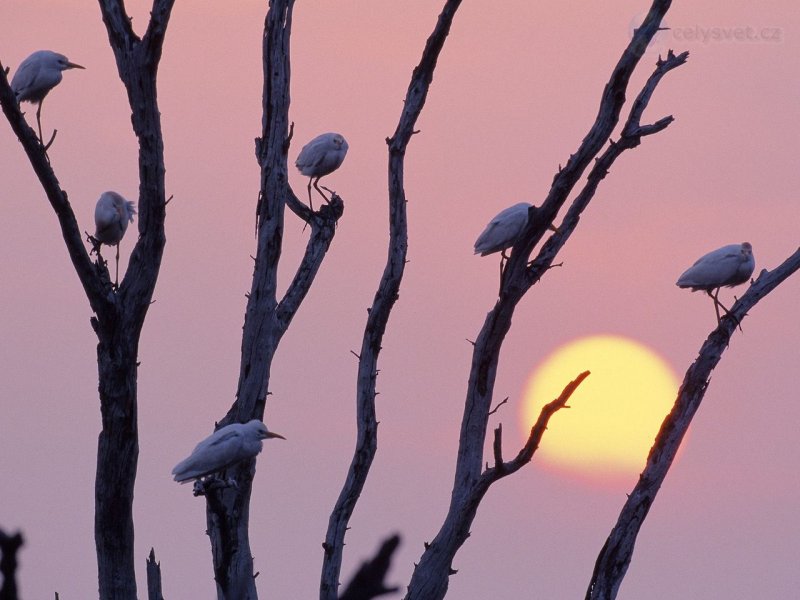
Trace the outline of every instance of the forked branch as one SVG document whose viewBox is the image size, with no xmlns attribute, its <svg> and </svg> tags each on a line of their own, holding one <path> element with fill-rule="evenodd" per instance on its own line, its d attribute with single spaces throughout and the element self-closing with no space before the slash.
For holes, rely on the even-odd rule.
<svg viewBox="0 0 800 600">
<path fill-rule="evenodd" d="M 625 145 L 613 144 L 603 157 L 597 158 L 619 121 L 630 78 L 671 4 L 670 0 L 655 0 L 642 24 L 634 33 L 604 88 L 597 117 L 578 149 L 555 176 L 547 197 L 537 213 L 538 218 L 530 220 L 524 232 L 513 248 L 502 277 L 499 299 L 488 315 L 474 345 L 468 386 L 461 426 L 455 476 L 449 510 L 442 527 L 424 552 L 414 573 L 408 589 L 407 600 L 440 600 L 446 594 L 454 556 L 467 539 L 474 512 L 470 504 L 485 481 L 482 473 L 483 453 L 500 352 L 518 302 L 549 267 L 557 250 L 544 262 L 535 261 L 529 267 L 529 258 L 534 247 L 544 234 L 591 162 L 595 162 L 582 198 L 588 204 L 599 181 L 605 177 L 609 166 L 629 144 L 633 148 L 633 137 Z M 658 80 L 675 65 L 671 61 L 668 67 L 659 65 L 659 75 L 648 83 L 634 104 L 631 121 L 639 118 Z M 577 224 L 577 214 L 572 222 L 568 222 L 553 237 L 568 237 Z M 635 137 L 655 132 L 656 128 L 628 132 Z M 662 130 L 669 122 L 663 119 L 658 125 Z M 545 248 L 553 249 L 552 237 Z"/>
<path fill-rule="evenodd" d="M 504 463 L 502 456 L 502 428 L 500 424 L 495 430 L 495 436 L 493 446 L 495 463 L 493 468 L 486 469 L 481 478 L 487 480 L 486 486 L 503 477 L 512 474 L 531 461 L 533 455 L 538 448 L 551 417 L 559 410 L 563 408 L 568 408 L 567 403 L 580 384 L 590 375 L 590 371 L 584 371 L 566 386 L 560 395 L 541 409 L 539 417 L 531 429 L 529 436 L 525 444 L 514 459 Z"/>
<path fill-rule="evenodd" d="M 557 233 L 553 234 L 542 247 L 535 259 L 530 264 L 526 273 L 526 285 L 534 285 L 547 271 L 575 229 L 582 213 L 593 198 L 601 181 L 606 177 L 615 161 L 625 151 L 637 147 L 641 142 L 641 138 L 662 131 L 674 120 L 671 115 L 662 118 L 652 124 L 642 125 L 641 118 L 656 87 L 666 73 L 685 63 L 688 58 L 688 51 L 675 56 L 670 49 L 666 61 L 659 58 L 657 65 L 633 103 L 618 141 L 609 143 L 604 152 L 596 159 L 583 187 L 570 206 Z"/>
</svg>

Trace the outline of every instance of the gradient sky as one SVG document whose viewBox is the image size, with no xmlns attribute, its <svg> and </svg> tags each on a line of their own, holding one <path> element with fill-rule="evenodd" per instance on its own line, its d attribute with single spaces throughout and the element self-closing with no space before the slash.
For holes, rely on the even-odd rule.
<svg viewBox="0 0 800 600">
<path fill-rule="evenodd" d="M 379 452 L 348 533 L 343 578 L 392 531 L 405 536 L 389 579 L 402 585 L 447 511 L 471 345 L 497 294 L 497 259 L 472 257 L 472 242 L 492 215 L 517 201 L 541 202 L 557 169 L 577 147 L 596 115 L 600 92 L 646 2 L 466 2 L 456 18 L 406 161 L 410 262 L 385 339 L 378 382 Z M 582 336 L 607 333 L 631 337 L 658 352 L 681 378 L 715 323 L 710 301 L 674 287 L 678 275 L 703 253 L 725 244 L 750 241 L 758 270 L 775 266 L 798 247 L 797 140 L 800 135 L 800 16 L 795 2 L 675 2 L 663 33 L 634 76 L 631 98 L 651 71 L 659 50 L 690 50 L 690 61 L 664 78 L 645 116 L 650 122 L 672 113 L 677 121 L 618 160 L 562 254 L 564 267 L 552 270 L 519 306 L 501 358 L 495 396 L 511 398 L 490 423 L 504 422 L 509 456 L 524 440 L 518 417 L 527 376 L 556 347 Z M 214 598 L 203 501 L 171 481 L 170 471 L 228 410 L 237 385 L 241 328 L 255 247 L 253 228 L 259 176 L 252 145 L 260 126 L 262 2 L 180 1 L 173 12 L 158 80 L 166 150 L 168 241 L 161 274 L 142 337 L 139 388 L 141 448 L 135 503 L 138 584 L 143 594 L 145 557 L 153 545 L 163 569 L 166 598 Z M 306 140 L 323 131 L 342 131 L 351 146 L 344 166 L 327 180 L 347 204 L 327 261 L 282 344 L 273 367 L 266 422 L 289 440 L 269 442 L 258 461 L 251 511 L 251 538 L 261 597 L 289 599 L 316 597 L 325 527 L 353 450 L 356 349 L 385 258 L 388 233 L 385 138 L 394 131 L 410 75 L 443 2 L 431 0 L 299 1 L 294 17 L 291 118 L 296 122 L 292 159 Z M 55 217 L 9 127 L 0 123 L 0 255 L 0 479 L 0 528 L 25 532 L 19 580 L 24 598 L 92 598 L 97 588 L 93 535 L 93 480 L 100 419 L 91 311 L 68 259 Z M 639 536 L 636 552 L 619 599 L 787 598 L 800 587 L 800 497 L 797 382 L 800 278 L 795 276 L 753 309 L 722 360 L 682 450 Z M 583 597 L 595 559 L 636 477 L 598 484 L 559 471 L 535 462 L 493 487 L 481 507 L 470 538 L 455 560 L 449 596 L 461 600 Z M 43 105 L 44 127 L 60 131 L 49 156 L 84 228 L 91 229 L 94 202 L 106 188 L 137 199 L 136 148 L 125 97 L 96 3 L 76 0 L 3 0 L 0 4 L 0 61 L 14 69 L 32 50 L 58 50 L 88 68 L 70 72 Z M 308 236 L 288 212 L 283 280 L 288 282 Z M 143 30 L 149 2 L 128 1 L 137 31 Z M 725 38 L 749 27 L 756 39 Z M 305 179 L 292 171 L 296 191 L 304 193 Z"/>
</svg>

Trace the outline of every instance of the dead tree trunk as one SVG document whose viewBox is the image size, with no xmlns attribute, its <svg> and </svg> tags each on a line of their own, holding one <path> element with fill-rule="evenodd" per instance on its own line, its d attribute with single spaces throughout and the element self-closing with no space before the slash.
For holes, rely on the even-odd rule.
<svg viewBox="0 0 800 600">
<path fill-rule="evenodd" d="M 289 124 L 290 38 L 294 0 L 272 0 L 266 17 L 263 38 L 263 115 L 261 136 L 256 139 L 256 155 L 261 171 L 261 184 L 256 212 L 257 224 L 257 250 L 251 290 L 248 297 L 243 334 L 239 383 L 235 402 L 217 427 L 264 417 L 271 365 L 279 343 L 308 292 L 327 252 L 336 230 L 336 223 L 343 213 L 343 203 L 335 193 L 331 202 L 314 212 L 300 202 L 288 184 L 287 160 L 292 134 Z M 238 486 L 212 490 L 207 495 L 207 528 L 211 543 L 218 599 L 252 600 L 257 598 L 249 540 L 249 509 L 255 461 L 248 461 L 231 468 L 227 476 L 236 479 Z M 290 285 L 281 300 L 277 295 L 277 274 L 282 249 L 285 206 L 312 228 L 305 253 Z"/>
<path fill-rule="evenodd" d="M 66 193 L 60 187 L 44 147 L 24 120 L 3 71 L 0 77 L 0 104 L 25 151 L 58 218 L 68 252 L 94 313 L 91 324 L 98 338 L 97 352 L 102 428 L 99 438 L 95 490 L 95 536 L 100 597 L 133 600 L 137 597 L 133 555 L 134 531 L 132 515 L 133 492 L 138 456 L 137 407 L 137 367 L 139 338 L 155 286 L 165 243 L 164 229 L 165 207 L 163 145 L 156 95 L 156 73 L 173 0 L 155 0 L 146 34 L 141 39 L 134 33 L 121 0 L 100 0 L 99 4 L 121 78 L 128 92 L 134 132 L 139 142 L 139 238 L 131 254 L 128 269 L 118 289 L 112 286 L 105 261 L 99 256 L 94 263 L 88 254 Z"/>
</svg>

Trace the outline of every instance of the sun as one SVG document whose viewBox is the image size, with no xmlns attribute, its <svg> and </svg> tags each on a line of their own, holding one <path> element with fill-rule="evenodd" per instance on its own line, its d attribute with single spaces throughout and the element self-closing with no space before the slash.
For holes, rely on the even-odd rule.
<svg viewBox="0 0 800 600">
<path fill-rule="evenodd" d="M 592 373 L 578 388 L 568 402 L 569 409 L 558 411 L 551 419 L 535 458 L 557 469 L 591 479 L 624 477 L 641 472 L 660 425 L 675 401 L 679 384 L 670 366 L 653 351 L 640 343 L 618 336 L 601 335 L 579 339 L 559 348 L 538 367 L 528 380 L 525 390 L 521 422 L 526 435 L 538 417 L 541 407 L 558 396 L 568 382 L 586 369 Z"/>
</svg>

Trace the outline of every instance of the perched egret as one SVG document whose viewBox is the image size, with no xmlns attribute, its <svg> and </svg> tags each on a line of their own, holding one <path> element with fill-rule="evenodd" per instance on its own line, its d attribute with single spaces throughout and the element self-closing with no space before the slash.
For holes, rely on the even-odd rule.
<svg viewBox="0 0 800 600">
<path fill-rule="evenodd" d="M 95 220 L 96 230 L 93 238 L 94 250 L 98 252 L 101 244 L 116 246 L 116 283 L 118 286 L 119 244 L 125 233 L 129 223 L 133 222 L 133 218 L 136 213 L 135 203 L 127 200 L 118 193 L 111 191 L 105 191 L 98 199 L 95 210 Z"/>
<path fill-rule="evenodd" d="M 681 288 L 690 288 L 694 291 L 703 290 L 713 299 L 718 322 L 720 321 L 719 306 L 728 314 L 728 309 L 717 299 L 721 287 L 732 287 L 745 283 L 750 279 L 755 267 L 755 263 L 751 243 L 745 242 L 741 244 L 726 245 L 703 256 L 679 277 L 676 285 Z"/>
<path fill-rule="evenodd" d="M 474 244 L 474 253 L 483 256 L 497 252 L 501 252 L 505 259 L 505 250 L 513 246 L 526 226 L 529 218 L 529 209 L 533 206 L 529 203 L 521 202 L 507 208 L 498 213 L 489 223 Z M 549 224 L 548 229 L 558 231 L 555 227 Z"/>
<path fill-rule="evenodd" d="M 195 447 L 190 456 L 176 465 L 172 471 L 175 481 L 183 483 L 206 476 L 221 470 L 243 460 L 253 458 L 260 453 L 263 447 L 262 440 L 273 438 L 286 439 L 275 432 L 270 432 L 262 421 L 255 419 L 244 424 L 238 423 L 231 424 L 221 428 L 202 441 Z"/>
<path fill-rule="evenodd" d="M 320 179 L 334 171 L 342 164 L 348 150 L 348 144 L 342 135 L 337 133 L 324 133 L 314 138 L 302 148 L 296 160 L 296 166 L 302 174 L 309 177 L 308 191 L 309 205 L 312 210 L 311 191 L 312 184 L 326 202 L 330 203 L 328 197 L 323 193 L 318 184 Z"/>
<path fill-rule="evenodd" d="M 38 104 L 36 115 L 40 141 L 44 144 L 42 134 L 40 117 L 43 101 L 48 92 L 62 80 L 62 71 L 75 68 L 82 69 L 86 67 L 70 62 L 64 55 L 48 50 L 41 50 L 33 53 L 20 64 L 11 81 L 11 87 L 15 94 L 18 102 L 26 101 Z"/>
</svg>

